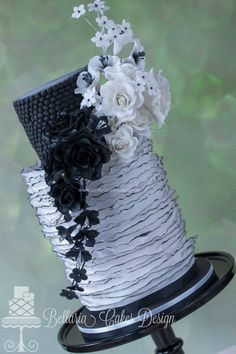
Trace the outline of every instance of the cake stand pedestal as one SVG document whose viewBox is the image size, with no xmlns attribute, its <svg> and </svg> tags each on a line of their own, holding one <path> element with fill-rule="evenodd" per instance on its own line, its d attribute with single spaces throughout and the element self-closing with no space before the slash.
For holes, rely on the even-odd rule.
<svg viewBox="0 0 236 354">
<path fill-rule="evenodd" d="M 2 319 L 2 324 L 1 322 L 2 327 L 7 328 L 15 328 L 19 329 L 19 340 L 17 344 L 16 344 L 11 340 L 6 341 L 4 344 L 4 348 L 5 352 L 37 352 L 39 347 L 37 341 L 35 340 L 31 340 L 27 345 L 24 343 L 23 336 L 23 330 L 26 328 L 39 328 L 41 325 L 41 319 L 36 317 L 16 317 L 10 316 Z"/>
<path fill-rule="evenodd" d="M 176 337 L 170 323 L 168 326 L 150 321 L 150 325 L 133 329 L 127 326 L 126 331 L 118 329 L 112 332 L 112 336 L 104 338 L 98 335 L 85 336 L 78 328 L 77 323 L 78 318 L 85 308 L 81 308 L 63 325 L 58 334 L 58 339 L 60 344 L 66 351 L 74 353 L 85 353 L 109 349 L 141 338 L 150 334 L 156 346 L 155 354 L 184 354 L 183 347 L 183 340 Z M 171 307 L 170 311 L 162 311 L 162 315 L 167 314 L 174 317 L 174 321 L 178 321 L 196 310 L 208 302 L 224 289 L 234 276 L 235 270 L 235 265 L 233 257 L 229 254 L 224 252 L 209 252 L 195 255 L 197 260 L 204 259 L 210 262 L 214 270 L 214 278 L 208 286 L 199 290 L 194 294 L 177 303 L 176 305 Z"/>
</svg>

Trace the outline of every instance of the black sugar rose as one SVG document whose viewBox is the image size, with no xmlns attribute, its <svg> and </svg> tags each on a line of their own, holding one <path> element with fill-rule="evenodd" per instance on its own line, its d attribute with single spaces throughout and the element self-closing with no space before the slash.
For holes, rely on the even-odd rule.
<svg viewBox="0 0 236 354">
<path fill-rule="evenodd" d="M 101 178 L 101 173 L 102 165 L 110 160 L 111 152 L 105 140 L 104 135 L 108 134 L 111 131 L 106 117 L 98 117 L 91 114 L 91 110 L 85 109 L 70 114 L 62 113 L 50 128 L 49 134 L 52 145 L 45 162 L 46 180 L 49 185 L 56 183 L 63 173 L 66 178 L 73 180 L 77 180 L 83 177 L 91 180 L 95 180 Z"/>
<path fill-rule="evenodd" d="M 101 170 L 103 164 L 109 161 L 111 153 L 109 148 L 104 138 L 99 139 L 93 135 L 85 129 L 81 131 L 73 130 L 67 138 L 63 138 L 58 140 L 55 146 L 52 151 L 54 159 L 58 164 L 62 165 L 65 172 L 66 177 L 72 180 L 77 180 L 82 177 L 87 179 L 94 180 L 101 178 Z"/>
<path fill-rule="evenodd" d="M 69 218 L 69 211 L 74 211 L 79 210 L 84 207 L 84 202 L 83 193 L 81 189 L 81 186 L 79 182 L 74 182 L 66 183 L 65 179 L 62 176 L 57 182 L 51 186 L 50 195 L 54 198 L 56 207 L 57 207 L 59 211 L 60 211 Z"/>
<path fill-rule="evenodd" d="M 60 113 L 55 120 L 56 121 L 51 122 L 49 127 L 48 130 L 45 135 L 51 142 L 55 141 L 60 137 L 66 137 L 73 129 L 80 130 L 86 126 L 88 121 L 89 121 L 91 114 L 91 109 L 87 108 L 81 110 L 77 110 L 71 113 L 63 112 Z"/>
</svg>

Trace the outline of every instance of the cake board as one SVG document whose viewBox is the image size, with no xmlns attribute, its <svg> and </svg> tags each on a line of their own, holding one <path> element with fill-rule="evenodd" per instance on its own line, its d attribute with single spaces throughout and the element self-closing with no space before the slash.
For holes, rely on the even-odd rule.
<svg viewBox="0 0 236 354">
<path fill-rule="evenodd" d="M 183 340 L 176 337 L 171 325 L 165 326 L 161 323 L 155 323 L 152 319 L 158 314 L 159 308 L 162 315 L 174 316 L 174 323 L 198 309 L 212 299 L 226 287 L 233 277 L 235 272 L 235 265 L 233 257 L 229 254 L 224 252 L 207 252 L 196 254 L 195 256 L 199 271 L 195 275 L 195 279 L 191 279 L 188 285 L 187 279 L 184 280 L 187 282 L 176 291 L 170 291 L 170 297 L 163 299 L 162 304 L 153 302 L 153 300 L 147 305 L 142 301 L 138 304 L 142 308 L 151 305 L 151 310 L 152 317 L 148 318 L 148 324 L 145 326 L 140 326 L 141 321 L 137 322 L 135 316 L 131 322 L 129 320 L 114 324 L 116 328 L 110 326 L 105 329 L 101 329 L 101 323 L 96 324 L 97 328 L 92 328 L 85 333 L 86 329 L 81 327 L 80 331 L 77 322 L 81 315 L 90 312 L 84 307 L 78 310 L 61 328 L 58 334 L 58 340 L 62 347 L 68 352 L 81 353 L 92 352 L 109 349 L 141 338 L 148 335 L 151 335 L 157 347 L 156 354 L 184 354 L 183 347 Z M 188 291 L 195 288 L 194 292 Z"/>
</svg>

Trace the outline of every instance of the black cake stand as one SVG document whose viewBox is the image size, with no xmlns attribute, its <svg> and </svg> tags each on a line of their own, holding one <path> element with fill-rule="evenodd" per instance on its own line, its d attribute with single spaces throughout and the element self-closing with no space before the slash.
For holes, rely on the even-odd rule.
<svg viewBox="0 0 236 354">
<path fill-rule="evenodd" d="M 137 314 L 138 308 L 142 309 L 151 307 L 147 314 L 152 314 L 145 321 L 139 317 L 139 321 L 135 321 L 138 317 L 133 316 L 134 320 L 124 320 L 122 322 L 106 328 L 105 332 L 101 329 L 102 324 L 98 322 L 92 330 L 85 333 L 86 328 L 90 328 L 89 323 L 83 328 L 77 325 L 79 319 L 84 316 L 96 318 L 97 312 L 91 313 L 84 307 L 77 311 L 62 327 L 59 332 L 58 337 L 59 342 L 66 351 L 74 353 L 79 353 L 92 352 L 109 349 L 141 338 L 150 334 L 157 347 L 155 354 L 184 354 L 183 347 L 183 340 L 176 337 L 172 328 L 171 324 L 185 317 L 205 304 L 213 298 L 224 289 L 234 276 L 235 270 L 235 265 L 233 257 L 229 254 L 224 252 L 208 252 L 195 255 L 198 270 L 194 277 L 186 278 L 179 288 L 175 289 L 168 288 L 168 294 L 164 292 L 157 293 L 156 299 L 148 297 L 141 301 L 136 302 L 134 306 L 127 309 L 131 312 Z M 196 284 L 200 284 L 203 278 L 205 280 L 211 270 L 212 274 L 202 286 L 197 287 Z M 167 321 L 160 321 L 165 318 L 175 319 L 171 323 Z M 160 314 L 157 309 L 163 309 Z M 191 288 L 195 290 L 189 294 Z M 183 296 L 183 294 L 188 294 L 188 296 Z M 147 306 L 147 298 L 149 302 Z M 161 316 L 157 317 L 158 313 Z"/>
</svg>

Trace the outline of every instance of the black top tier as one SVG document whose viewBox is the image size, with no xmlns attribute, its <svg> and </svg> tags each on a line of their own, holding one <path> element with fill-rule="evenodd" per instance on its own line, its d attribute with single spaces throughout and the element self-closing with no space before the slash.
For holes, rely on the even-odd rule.
<svg viewBox="0 0 236 354">
<path fill-rule="evenodd" d="M 51 122 L 62 112 L 66 112 L 68 113 L 80 108 L 81 99 L 81 95 L 75 95 L 74 91 L 76 87 L 76 82 L 79 74 L 83 69 L 79 69 L 41 86 L 25 95 L 16 99 L 13 103 L 16 112 L 33 147 L 42 161 L 43 161 L 47 152 L 48 142 L 45 138 L 45 135 Z"/>
</svg>

